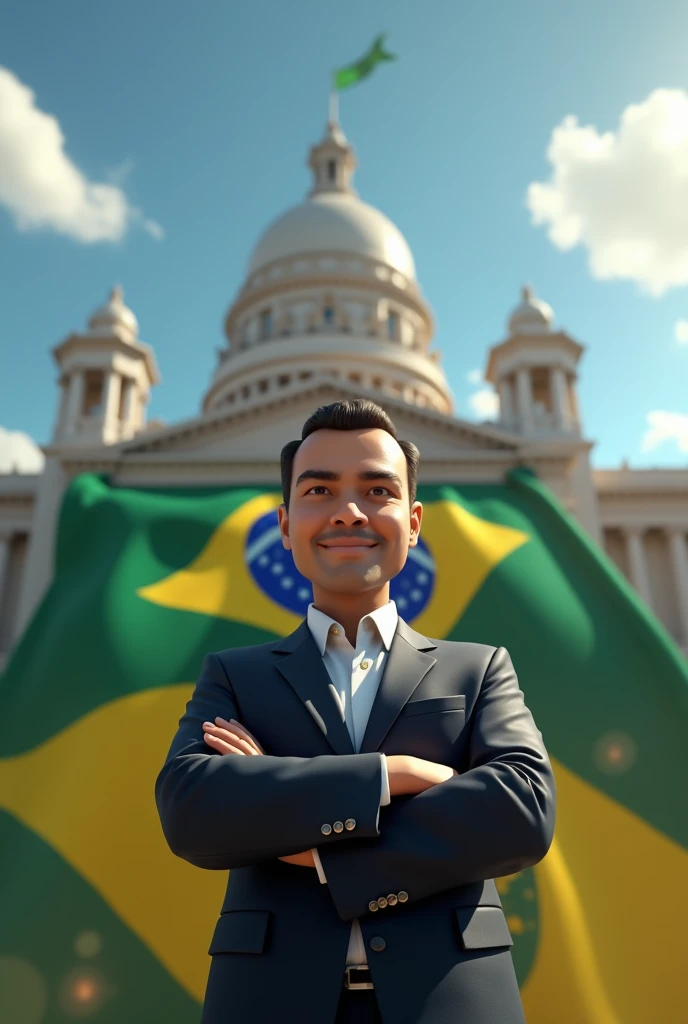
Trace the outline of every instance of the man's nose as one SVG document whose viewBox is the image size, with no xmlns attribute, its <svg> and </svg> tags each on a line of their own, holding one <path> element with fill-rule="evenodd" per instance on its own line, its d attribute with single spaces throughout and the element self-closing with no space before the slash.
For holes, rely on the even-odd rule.
<svg viewBox="0 0 688 1024">
<path fill-rule="evenodd" d="M 340 524 L 351 525 L 359 523 L 367 523 L 368 519 L 364 512 L 362 512 L 354 500 L 343 502 L 335 513 L 331 516 L 331 522 Z"/>
</svg>

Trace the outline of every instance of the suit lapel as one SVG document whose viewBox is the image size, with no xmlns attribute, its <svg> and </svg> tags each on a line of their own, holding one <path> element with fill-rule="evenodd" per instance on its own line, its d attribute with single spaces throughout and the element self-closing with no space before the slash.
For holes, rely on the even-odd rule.
<svg viewBox="0 0 688 1024">
<path fill-rule="evenodd" d="M 383 672 L 360 747 L 360 753 L 377 751 L 404 705 L 423 678 L 436 662 L 436 658 L 425 652 L 436 649 L 436 644 L 413 629 L 399 617 L 397 628 L 384 667 Z"/>
<path fill-rule="evenodd" d="M 350 754 L 355 752 L 341 709 L 338 697 L 309 628 L 305 619 L 294 632 L 285 638 L 273 649 L 277 652 L 283 652 L 276 663 L 276 668 L 291 686 L 323 733 L 336 754 Z"/>
</svg>

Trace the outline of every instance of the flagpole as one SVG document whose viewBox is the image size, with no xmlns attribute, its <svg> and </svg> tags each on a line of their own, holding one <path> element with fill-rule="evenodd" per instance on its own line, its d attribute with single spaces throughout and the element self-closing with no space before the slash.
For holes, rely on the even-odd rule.
<svg viewBox="0 0 688 1024">
<path fill-rule="evenodd" d="M 329 97 L 329 124 L 337 124 L 339 119 L 338 98 L 338 93 L 331 82 Z"/>
</svg>

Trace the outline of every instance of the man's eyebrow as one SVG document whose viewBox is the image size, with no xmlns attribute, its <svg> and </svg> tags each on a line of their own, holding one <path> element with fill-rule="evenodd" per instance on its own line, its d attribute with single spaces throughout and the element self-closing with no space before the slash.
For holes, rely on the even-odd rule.
<svg viewBox="0 0 688 1024">
<path fill-rule="evenodd" d="M 380 469 L 370 469 L 357 474 L 360 480 L 368 481 L 384 479 L 395 483 L 402 489 L 403 484 L 398 474 L 390 470 Z M 330 470 L 318 469 L 307 469 L 301 473 L 295 482 L 295 487 L 307 480 L 319 480 L 334 481 L 340 479 L 340 474 Z"/>
<path fill-rule="evenodd" d="M 340 475 L 332 471 L 319 469 L 308 469 L 301 473 L 295 482 L 295 486 L 297 486 L 302 482 L 309 479 L 322 480 L 338 480 Z"/>
<path fill-rule="evenodd" d="M 403 486 L 401 479 L 396 473 L 390 470 L 380 469 L 373 469 L 359 473 L 359 479 L 364 480 L 371 480 L 385 479 L 391 482 L 395 482 L 399 487 Z"/>
</svg>

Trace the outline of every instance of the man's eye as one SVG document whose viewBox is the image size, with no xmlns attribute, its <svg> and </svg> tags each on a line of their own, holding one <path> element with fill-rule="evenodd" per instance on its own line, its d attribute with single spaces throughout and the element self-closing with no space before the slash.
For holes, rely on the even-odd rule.
<svg viewBox="0 0 688 1024">
<path fill-rule="evenodd" d="M 306 493 L 308 494 L 314 491 L 321 490 L 325 491 L 328 489 L 323 485 L 314 485 L 313 487 L 309 489 Z"/>
<path fill-rule="evenodd" d="M 385 491 L 389 494 L 390 493 L 389 489 L 381 485 L 379 485 L 372 488 L 371 487 L 371 491 Z"/>
</svg>

